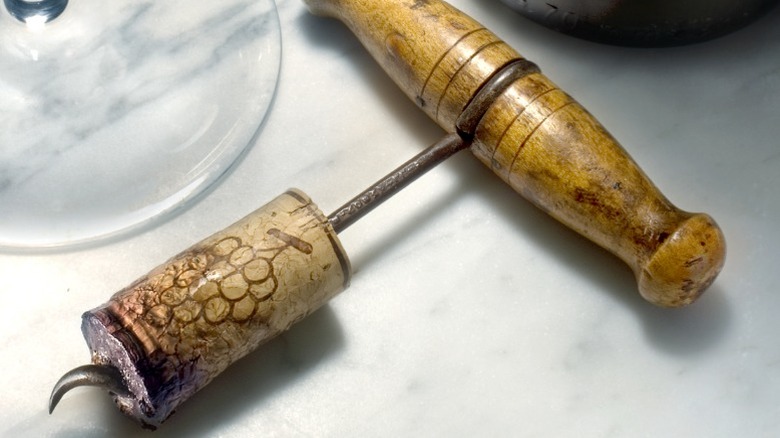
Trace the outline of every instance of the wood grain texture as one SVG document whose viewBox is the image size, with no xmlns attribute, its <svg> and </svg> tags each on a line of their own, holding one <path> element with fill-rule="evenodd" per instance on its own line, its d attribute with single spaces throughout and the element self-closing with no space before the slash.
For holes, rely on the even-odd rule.
<svg viewBox="0 0 780 438">
<path fill-rule="evenodd" d="M 518 192 L 554 217 L 624 260 L 634 270 L 642 297 L 660 306 L 675 307 L 692 303 L 714 280 L 725 261 L 725 241 L 717 225 L 708 215 L 687 213 L 675 207 L 662 195 L 606 129 L 580 105 L 540 73 L 531 73 L 517 80 L 497 98 L 477 126 L 472 152 L 486 165 Z M 521 56 L 480 24 L 445 2 L 434 0 L 305 0 L 312 12 L 340 19 L 350 28 L 399 86 L 419 107 L 448 132 L 454 132 L 457 119 L 480 88 L 500 69 Z"/>
<path fill-rule="evenodd" d="M 184 251 L 115 295 L 105 304 L 84 314 L 82 329 L 92 353 L 94 363 L 112 365 L 119 369 L 127 381 L 133 397 L 115 399 L 124 412 L 144 424 L 154 427 L 167 418 L 176 407 L 234 362 L 318 308 L 348 285 L 350 273 L 349 262 L 334 232 L 325 217 L 306 195 L 297 191 L 289 191 L 233 225 Z"/>
</svg>

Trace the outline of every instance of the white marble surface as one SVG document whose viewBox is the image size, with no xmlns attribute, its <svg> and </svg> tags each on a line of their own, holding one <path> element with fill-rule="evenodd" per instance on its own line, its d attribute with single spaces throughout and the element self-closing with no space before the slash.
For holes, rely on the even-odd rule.
<svg viewBox="0 0 780 438">
<path fill-rule="evenodd" d="M 151 230 L 88 249 L 61 253 L 0 255 L 0 436 L 100 437 L 104 436 L 646 436 L 770 437 L 780 432 L 780 372 L 778 268 L 780 185 L 780 9 L 741 32 L 696 46 L 658 50 L 639 50 L 598 45 L 562 36 L 522 20 L 497 1 L 453 0 L 454 4 L 480 20 L 522 52 L 599 117 L 674 202 L 685 209 L 711 212 L 724 229 L 730 247 L 725 270 L 705 297 L 689 308 L 673 311 L 654 308 L 637 297 L 633 276 L 619 261 L 532 208 L 469 155 L 456 156 L 341 235 L 356 272 L 350 289 L 314 315 L 238 364 L 187 403 L 153 435 L 125 419 L 102 392 L 85 389 L 70 392 L 51 417 L 45 411 L 50 388 L 63 372 L 89 359 L 79 331 L 79 315 L 188 244 L 237 219 L 290 186 L 302 187 L 328 212 L 442 134 L 391 83 L 340 23 L 308 16 L 300 0 L 278 0 L 284 46 L 280 86 L 269 118 L 251 151 L 217 188 L 190 208 Z"/>
</svg>

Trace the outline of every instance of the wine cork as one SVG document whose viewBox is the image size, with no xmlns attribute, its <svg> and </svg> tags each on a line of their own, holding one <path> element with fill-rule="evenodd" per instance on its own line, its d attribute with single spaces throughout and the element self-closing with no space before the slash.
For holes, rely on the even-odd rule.
<svg viewBox="0 0 780 438">
<path fill-rule="evenodd" d="M 348 259 L 335 233 L 325 217 L 306 195 L 296 190 L 291 190 L 222 231 L 215 234 L 174 257 L 110 298 L 107 303 L 84 314 L 82 328 L 95 364 L 115 366 L 121 372 L 130 391 L 130 396 L 115 396 L 115 401 L 123 412 L 145 425 L 155 427 L 168 417 L 178 405 L 207 384 L 231 364 L 317 309 L 348 285 L 351 269 Z"/>
</svg>

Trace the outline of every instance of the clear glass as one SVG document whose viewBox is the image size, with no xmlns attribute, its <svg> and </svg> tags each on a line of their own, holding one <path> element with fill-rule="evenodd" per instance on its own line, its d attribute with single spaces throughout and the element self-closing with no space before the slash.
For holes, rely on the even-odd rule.
<svg viewBox="0 0 780 438">
<path fill-rule="evenodd" d="M 275 92 L 281 51 L 279 22 L 273 0 L 221 0 L 216 2 L 120 0 L 70 0 L 62 14 L 47 23 L 33 16 L 23 23 L 2 6 L 0 12 L 0 248 L 47 248 L 83 244 L 136 229 L 184 205 L 219 179 L 254 141 Z"/>
</svg>

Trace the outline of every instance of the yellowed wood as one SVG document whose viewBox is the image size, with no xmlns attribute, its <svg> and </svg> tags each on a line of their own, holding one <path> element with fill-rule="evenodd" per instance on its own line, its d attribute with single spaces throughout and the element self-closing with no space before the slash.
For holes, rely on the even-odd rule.
<svg viewBox="0 0 780 438">
<path fill-rule="evenodd" d="M 618 256 L 631 266 L 637 276 L 640 292 L 647 300 L 662 306 L 675 307 L 691 303 L 712 283 L 722 267 L 725 257 L 725 244 L 721 231 L 709 215 L 685 213 L 675 207 L 658 191 L 610 134 L 582 107 L 541 74 L 535 73 L 519 79 L 496 100 L 479 123 L 472 152 L 517 191 L 556 218 Z M 478 23 L 446 3 L 435 0 L 305 0 L 314 13 L 339 18 L 350 28 L 406 94 L 447 131 L 454 132 L 456 121 L 475 93 L 499 69 L 521 56 Z"/>
<path fill-rule="evenodd" d="M 104 305 L 85 314 L 83 329 L 95 363 L 112 365 L 121 370 L 133 394 L 132 398 L 117 400 L 123 411 L 139 421 L 154 426 L 166 418 L 176 406 L 205 385 L 229 365 L 315 310 L 347 286 L 350 274 L 348 259 L 328 221 L 306 195 L 297 191 L 289 191 L 230 227 L 206 239 L 168 261 L 114 296 Z"/>
</svg>

